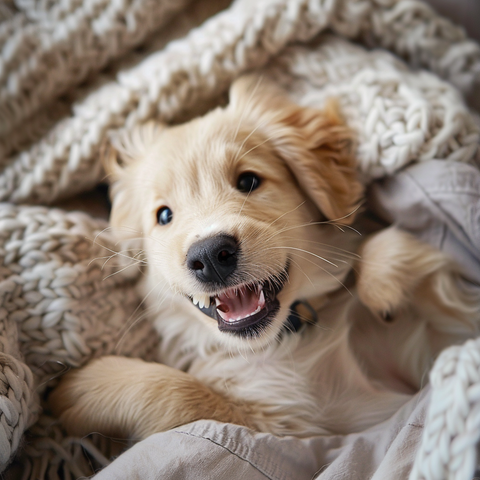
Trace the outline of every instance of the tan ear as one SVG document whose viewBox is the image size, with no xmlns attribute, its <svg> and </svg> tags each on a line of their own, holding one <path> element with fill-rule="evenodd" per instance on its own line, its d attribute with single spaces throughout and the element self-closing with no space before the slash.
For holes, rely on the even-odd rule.
<svg viewBox="0 0 480 480">
<path fill-rule="evenodd" d="M 321 110 L 300 106 L 289 100 L 286 93 L 269 80 L 253 75 L 240 77 L 232 86 L 230 93 L 230 108 L 236 111 L 240 117 L 264 134 L 290 168 L 300 185 L 328 219 L 345 224 L 352 223 L 364 189 L 357 178 L 354 153 L 355 135 L 342 119 L 335 101 L 331 101 Z"/>
<path fill-rule="evenodd" d="M 147 154 L 150 146 L 166 126 L 156 122 L 149 122 L 145 124 L 129 129 L 124 129 L 111 133 L 103 145 L 101 154 L 102 162 L 110 185 L 110 195 L 112 203 L 112 210 L 110 216 L 110 224 L 118 235 L 122 238 L 138 236 L 141 229 L 140 214 L 141 210 L 140 195 L 135 194 L 135 188 L 140 188 L 135 172 L 139 163 Z"/>
</svg>

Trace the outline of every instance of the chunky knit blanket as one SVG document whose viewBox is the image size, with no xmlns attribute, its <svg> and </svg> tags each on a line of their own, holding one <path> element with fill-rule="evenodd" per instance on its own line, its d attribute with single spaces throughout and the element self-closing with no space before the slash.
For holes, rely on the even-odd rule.
<svg viewBox="0 0 480 480">
<path fill-rule="evenodd" d="M 297 102 L 320 107 L 330 95 L 338 98 L 348 122 L 359 132 L 358 169 L 366 183 L 409 164 L 434 158 L 475 164 L 480 133 L 461 97 L 480 80 L 480 48 L 460 30 L 418 0 L 237 0 L 232 5 L 212 0 L 189 3 L 185 0 L 6 0 L 0 6 L 0 169 L 0 329 L 0 471 L 21 468 L 24 478 L 69 478 L 92 474 L 92 466 L 105 465 L 116 447 L 104 439 L 78 439 L 66 437 L 44 407 L 44 396 L 62 373 L 99 355 L 113 353 L 153 358 L 157 339 L 149 322 L 142 321 L 141 296 L 134 288 L 142 272 L 124 260 L 106 222 L 94 216 L 48 206 L 98 185 L 104 178 L 98 159 L 99 146 L 109 129 L 133 126 L 154 117 L 173 123 L 195 116 L 221 101 L 232 80 L 246 70 L 260 69 L 283 85 Z M 480 430 L 480 340 L 471 340 L 461 347 L 450 348 L 439 357 L 431 374 L 433 393 L 423 440 L 410 479 L 472 479 Z"/>
</svg>

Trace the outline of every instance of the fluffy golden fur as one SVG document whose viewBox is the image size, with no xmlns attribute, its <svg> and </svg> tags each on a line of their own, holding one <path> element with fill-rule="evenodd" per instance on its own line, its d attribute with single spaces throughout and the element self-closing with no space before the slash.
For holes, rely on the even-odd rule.
<svg viewBox="0 0 480 480">
<path fill-rule="evenodd" d="M 231 88 L 229 105 L 182 125 L 171 127 L 152 123 L 113 138 L 104 163 L 112 181 L 112 226 L 125 238 L 140 237 L 147 274 L 143 289 L 162 339 L 160 354 L 162 364 L 117 357 L 103 357 L 65 375 L 50 402 L 69 432 L 81 435 L 94 431 L 137 439 L 198 419 L 211 419 L 245 425 L 261 431 L 302 436 L 322 433 L 358 431 L 388 417 L 421 386 L 434 358 L 445 345 L 464 340 L 477 329 L 479 301 L 459 288 L 461 277 L 454 264 L 440 252 L 391 227 L 365 239 L 349 226 L 363 223 L 356 213 L 363 194 L 355 173 L 354 138 L 332 103 L 322 111 L 296 105 L 271 83 L 250 75 L 237 80 Z M 303 326 L 299 333 L 288 333 L 285 326 L 292 302 L 307 299 L 317 312 L 317 324 Z M 211 259 L 213 272 L 206 271 Z"/>
</svg>

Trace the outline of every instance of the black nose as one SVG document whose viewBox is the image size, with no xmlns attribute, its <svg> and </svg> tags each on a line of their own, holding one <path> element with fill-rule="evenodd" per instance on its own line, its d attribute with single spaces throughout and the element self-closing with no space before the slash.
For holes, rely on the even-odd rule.
<svg viewBox="0 0 480 480">
<path fill-rule="evenodd" d="M 236 269 L 237 263 L 238 243 L 234 237 L 224 234 L 205 239 L 192 244 L 187 253 L 187 266 L 195 275 L 197 279 L 205 283 L 213 283 L 225 285 L 228 276 L 232 274 Z"/>
</svg>

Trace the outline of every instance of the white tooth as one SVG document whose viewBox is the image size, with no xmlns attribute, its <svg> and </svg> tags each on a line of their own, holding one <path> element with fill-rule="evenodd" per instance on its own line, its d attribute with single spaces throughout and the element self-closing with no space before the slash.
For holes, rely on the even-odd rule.
<svg viewBox="0 0 480 480">
<path fill-rule="evenodd" d="M 263 288 L 260 293 L 259 300 L 259 304 L 265 303 L 265 298 L 263 290 Z"/>
<path fill-rule="evenodd" d="M 208 308 L 210 305 L 210 297 L 207 295 L 200 294 L 196 294 L 192 296 L 192 302 L 194 305 L 198 305 L 199 308 Z"/>
</svg>

